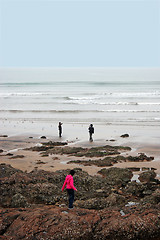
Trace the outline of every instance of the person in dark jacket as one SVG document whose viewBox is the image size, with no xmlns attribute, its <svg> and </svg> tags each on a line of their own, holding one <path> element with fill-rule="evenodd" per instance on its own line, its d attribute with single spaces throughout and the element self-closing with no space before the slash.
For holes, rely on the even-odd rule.
<svg viewBox="0 0 160 240">
<path fill-rule="evenodd" d="M 62 124 L 64 123 L 59 122 L 58 128 L 59 132 L 59 137 L 62 137 Z"/>
<path fill-rule="evenodd" d="M 92 134 L 94 134 L 94 129 L 93 124 L 90 124 L 89 129 L 88 127 L 89 133 L 89 138 L 90 136 L 89 140 L 92 141 L 93 141 Z"/>
<path fill-rule="evenodd" d="M 72 209 L 73 208 L 74 196 L 74 191 L 78 191 L 77 190 L 74 186 L 73 180 L 73 176 L 75 173 L 75 171 L 73 170 L 71 170 L 69 175 L 67 175 L 64 183 L 62 187 L 62 192 L 64 189 L 66 185 L 67 192 L 69 197 L 69 209 Z"/>
</svg>

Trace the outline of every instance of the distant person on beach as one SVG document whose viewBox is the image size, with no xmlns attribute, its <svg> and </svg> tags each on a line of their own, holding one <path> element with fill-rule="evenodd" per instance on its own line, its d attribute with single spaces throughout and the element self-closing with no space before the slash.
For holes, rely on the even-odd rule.
<svg viewBox="0 0 160 240">
<path fill-rule="evenodd" d="M 77 190 L 74 186 L 73 180 L 73 176 L 75 173 L 74 169 L 73 171 L 72 169 L 70 172 L 70 175 L 67 175 L 64 183 L 62 187 L 62 191 L 64 190 L 65 186 L 66 186 L 67 191 L 69 199 L 69 209 L 72 209 L 73 208 L 74 196 L 74 191 L 78 191 Z M 67 186 L 65 185 L 67 184 Z"/>
<path fill-rule="evenodd" d="M 59 137 L 62 137 L 62 124 L 64 123 L 59 122 L 58 128 L 59 132 Z"/>
<path fill-rule="evenodd" d="M 94 129 L 93 124 L 90 124 L 89 129 L 88 127 L 89 133 L 89 138 L 90 136 L 89 140 L 92 141 L 93 141 L 92 134 L 94 134 Z"/>
</svg>

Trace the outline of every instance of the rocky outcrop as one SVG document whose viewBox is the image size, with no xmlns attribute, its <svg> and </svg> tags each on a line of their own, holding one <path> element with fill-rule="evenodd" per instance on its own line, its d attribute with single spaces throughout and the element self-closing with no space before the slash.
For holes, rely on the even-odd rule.
<svg viewBox="0 0 160 240">
<path fill-rule="evenodd" d="M 26 156 L 22 155 L 17 155 L 10 157 L 10 159 L 11 159 L 24 158 Z"/>
<path fill-rule="evenodd" d="M 104 176 L 108 183 L 112 185 L 113 186 L 125 186 L 131 179 L 133 175 L 131 171 L 128 169 L 112 167 L 108 169 L 105 169 L 107 168 L 102 169 L 97 173 L 99 173 L 103 176 Z"/>
<path fill-rule="evenodd" d="M 151 193 L 145 196 L 145 197 L 141 199 L 141 203 L 144 205 L 148 203 L 151 204 L 159 204 L 160 202 L 160 189 L 156 189 L 155 191 L 149 192 Z"/>
<path fill-rule="evenodd" d="M 33 208 L 19 209 L 0 209 L 0 235 L 1 239 L 13 240 L 26 239 L 32 240 L 36 239 L 53 240 L 77 240 L 81 239 L 92 240 L 106 239 L 115 240 L 136 240 L 134 239 L 143 240 L 159 240 L 160 230 L 159 208 L 140 209 L 137 207 L 130 208 L 126 207 L 122 210 L 127 213 L 122 216 L 119 209 L 114 208 L 110 208 L 98 211 L 94 210 L 80 209 L 76 209 L 69 211 L 65 208 L 62 208 L 50 206 L 38 206 Z"/>
<path fill-rule="evenodd" d="M 131 239 L 158 240 L 160 232 L 160 182 L 154 179 L 155 174 L 150 174 L 151 178 L 147 178 L 147 182 L 131 182 L 132 172 L 127 169 L 112 168 L 108 169 L 102 169 L 100 176 L 91 176 L 86 172 L 79 168 L 73 169 L 77 172 L 74 176 L 74 184 L 78 190 L 75 195 L 74 210 L 68 210 L 68 197 L 66 191 L 61 192 L 61 188 L 64 181 L 65 177 L 69 172 L 69 170 L 62 170 L 54 172 L 50 172 L 42 170 L 35 170 L 29 173 L 23 172 L 5 164 L 0 164 L 0 223 L 0 239 L 12 240 L 27 239 L 33 240 L 36 239 L 53 240 L 70 239 L 77 240 L 81 239 L 92 240 L 106 239 L 117 240 L 123 239 L 127 240 Z"/>
<path fill-rule="evenodd" d="M 89 209 L 98 209 L 96 210 L 102 209 L 113 206 L 119 206 L 123 205 L 127 202 L 127 198 L 126 200 L 125 197 L 119 194 L 113 193 L 111 193 L 108 197 L 104 198 L 105 197 L 99 198 L 94 198 L 86 200 L 78 200 L 76 201 L 75 206 L 82 208 Z"/>
<path fill-rule="evenodd" d="M 11 200 L 11 207 L 15 208 L 24 207 L 29 207 L 29 205 L 26 198 L 22 195 L 19 193 L 18 193 L 14 195 Z"/>
<path fill-rule="evenodd" d="M 137 162 L 150 161 L 154 160 L 154 157 L 151 156 L 151 157 L 146 156 L 144 153 L 140 153 L 140 155 L 138 156 L 129 156 L 125 159 L 128 161 L 133 162 Z"/>
<path fill-rule="evenodd" d="M 42 143 L 42 145 L 40 146 L 36 146 L 26 149 L 27 150 L 37 151 L 42 152 L 42 154 L 64 154 L 72 156 L 83 157 L 83 156 L 88 157 L 101 157 L 111 155 L 116 155 L 121 153 L 119 152 L 130 151 L 131 149 L 130 147 L 116 146 L 112 146 L 108 145 L 100 147 L 83 148 L 81 147 L 73 147 L 65 146 L 65 147 L 63 146 L 68 144 L 67 143 L 57 142 L 51 142 L 51 141 L 47 143 Z M 61 146 L 63 147 L 60 147 Z"/>
<path fill-rule="evenodd" d="M 146 171 L 140 174 L 139 179 L 141 182 L 147 182 L 154 181 L 156 176 L 156 173 L 152 170 L 148 170 L 150 171 Z"/>
<path fill-rule="evenodd" d="M 22 173 L 22 171 L 14 168 L 10 165 L 5 164 L 1 163 L 0 166 L 0 177 L 1 179 L 6 177 L 7 178 L 14 174 L 15 173 L 20 172 L 18 173 Z"/>
<path fill-rule="evenodd" d="M 36 146 L 28 148 L 25 149 L 28 150 L 40 152 L 42 152 L 42 151 L 47 154 L 49 154 L 46 152 L 50 149 L 53 149 L 57 146 L 64 146 L 68 144 L 67 142 L 54 142 L 50 141 L 46 143 L 41 143 L 41 144 L 40 146 Z M 45 136 L 44 136 L 40 138 L 45 138 Z"/>
<path fill-rule="evenodd" d="M 125 157 L 120 155 L 116 156 L 112 156 L 106 157 L 102 159 L 94 160 L 73 160 L 68 162 L 68 164 L 72 164 L 73 163 L 77 164 L 81 164 L 85 166 L 90 166 L 95 165 L 99 167 L 103 167 L 112 166 L 116 163 L 121 162 L 136 162 L 151 161 L 155 158 L 153 157 L 149 157 L 142 153 L 138 156 L 129 156 Z M 136 169 L 136 171 L 137 171 L 141 170 L 137 168 L 132 168 L 134 169 L 131 171 L 135 171 L 133 170 Z"/>
<path fill-rule="evenodd" d="M 79 168 L 75 169 L 76 173 L 74 177 L 74 183 L 78 190 L 75 197 L 75 204 L 77 200 L 77 206 L 92 209 L 102 209 L 114 205 L 111 196 L 118 200 L 115 201 L 117 206 L 125 205 L 126 201 L 132 201 L 135 197 L 140 202 L 144 198 L 153 194 L 160 186 L 160 184 L 158 180 L 153 181 L 153 177 L 148 179 L 148 182 L 140 183 L 130 181 L 133 175 L 131 171 L 127 169 L 113 167 L 108 169 L 102 169 L 99 173 L 103 176 L 90 176 L 87 172 L 83 171 Z M 67 194 L 65 190 L 62 194 L 61 190 L 65 177 L 69 172 L 69 170 L 63 170 L 54 172 L 50 172 L 42 170 L 35 170 L 29 173 L 23 172 L 13 168 L 9 165 L 4 164 L 0 164 L 0 171 L 1 175 L 0 180 L 0 192 L 1 196 L 0 201 L 0 206 L 5 207 L 26 207 L 35 204 L 50 204 L 54 205 L 58 204 L 67 203 Z M 123 198 L 123 201 L 118 201 Z"/>
</svg>

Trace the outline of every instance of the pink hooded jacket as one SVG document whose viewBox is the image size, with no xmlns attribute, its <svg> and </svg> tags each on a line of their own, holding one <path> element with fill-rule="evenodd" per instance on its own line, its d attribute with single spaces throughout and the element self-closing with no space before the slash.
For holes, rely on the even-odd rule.
<svg viewBox="0 0 160 240">
<path fill-rule="evenodd" d="M 63 191 L 65 187 L 66 186 L 67 190 L 68 189 L 72 189 L 76 191 L 78 190 L 74 187 L 73 180 L 73 176 L 71 175 L 67 175 L 64 183 L 62 187 L 62 191 Z M 68 184 L 67 185 L 67 186 L 65 185 Z"/>
</svg>

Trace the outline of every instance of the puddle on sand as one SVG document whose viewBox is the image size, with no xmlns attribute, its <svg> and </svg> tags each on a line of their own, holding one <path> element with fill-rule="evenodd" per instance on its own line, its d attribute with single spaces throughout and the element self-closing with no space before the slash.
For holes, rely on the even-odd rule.
<svg viewBox="0 0 160 240">
<path fill-rule="evenodd" d="M 59 163 L 63 164 L 67 164 L 67 162 L 66 161 L 62 161 Z"/>
</svg>

